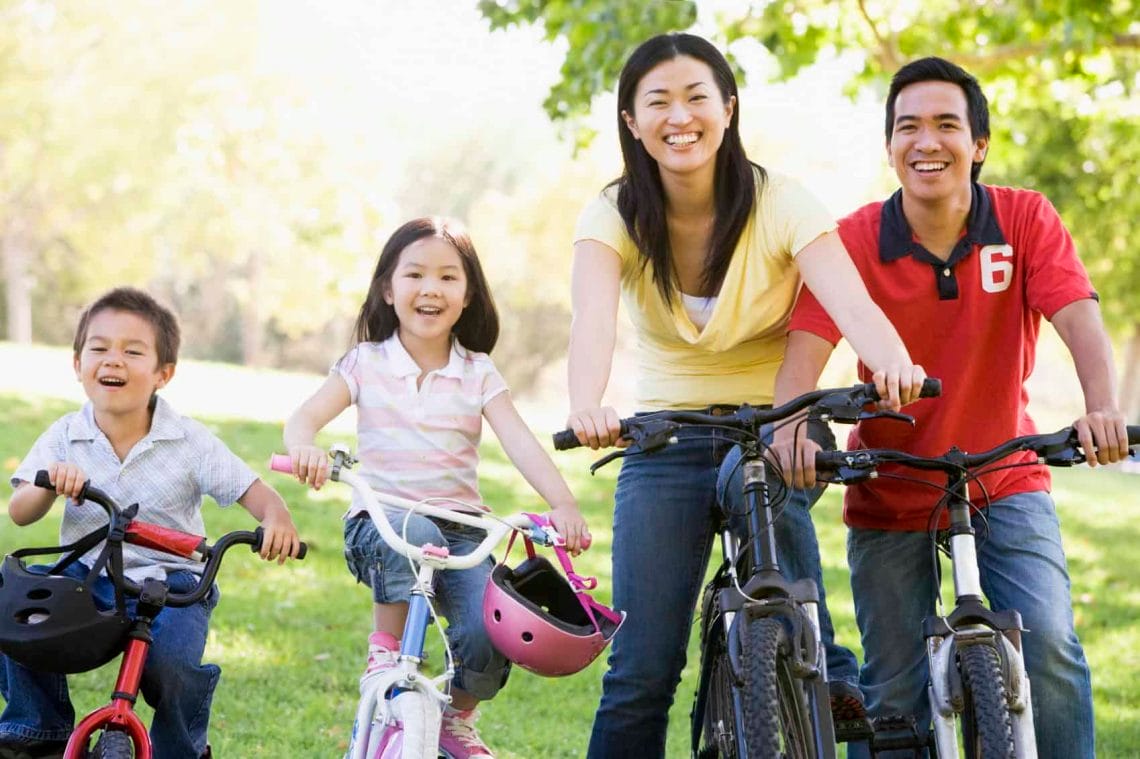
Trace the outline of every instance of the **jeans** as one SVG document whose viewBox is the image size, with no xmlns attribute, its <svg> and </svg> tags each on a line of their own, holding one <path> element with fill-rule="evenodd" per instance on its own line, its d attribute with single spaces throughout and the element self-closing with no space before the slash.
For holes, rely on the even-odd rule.
<svg viewBox="0 0 1140 759">
<path fill-rule="evenodd" d="M 1095 756 L 1090 672 L 1074 629 L 1069 580 L 1054 503 L 1046 492 L 1028 492 L 1003 498 L 973 517 L 982 589 L 994 610 L 1017 609 L 1027 631 L 1022 634 L 1023 653 L 1030 680 L 1038 756 L 1071 759 Z M 871 716 L 914 715 L 921 730 L 930 724 L 931 714 L 925 691 L 929 672 L 921 629 L 922 619 L 935 613 L 930 539 L 927 533 L 851 529 L 848 538 L 848 555 L 856 613 L 866 659 L 859 678 Z M 849 744 L 848 757 L 868 757 L 866 745 Z M 885 752 L 878 756 L 912 756 L 908 753 Z"/>
<path fill-rule="evenodd" d="M 706 566 L 719 521 L 720 497 L 731 514 L 744 512 L 738 447 L 716 430 L 692 428 L 680 430 L 678 442 L 659 452 L 624 459 L 616 488 L 613 534 L 613 606 L 628 613 L 625 623 L 614 639 L 589 747 L 588 757 L 663 757 L 668 714 L 684 666 L 694 610 L 704 579 Z M 831 624 L 823 599 L 817 540 L 808 510 L 820 492 L 793 491 L 775 525 L 780 566 L 789 579 L 812 578 L 821 589 L 820 618 L 822 635 L 827 644 L 829 673 L 855 682 L 857 665 L 852 653 L 834 645 Z M 825 427 L 812 436 L 830 436 Z"/>
<path fill-rule="evenodd" d="M 220 596 L 216 585 L 202 602 L 187 608 L 166 607 L 156 617 L 152 625 L 153 645 L 148 653 L 141 681 L 142 697 L 155 709 L 150 731 L 154 759 L 184 759 L 205 754 L 211 701 L 221 670 L 214 664 L 201 664 L 206 642 L 209 617 Z M 0 691 L 7 703 L 0 717 L 0 740 L 65 741 L 72 731 L 75 716 L 65 675 L 32 671 L 0 654 Z M 167 582 L 172 592 L 188 592 L 196 586 L 199 577 L 185 570 L 169 573 Z M 98 607 L 108 609 L 113 607 L 113 585 L 104 574 L 92 586 Z M 81 580 L 88 574 L 88 568 L 76 563 L 65 569 L 65 574 Z M 130 597 L 127 601 L 128 616 L 134 616 L 137 600 Z M 111 685 L 109 668 L 107 684 Z"/>
<path fill-rule="evenodd" d="M 505 685 L 510 671 L 510 662 L 491 645 L 483 623 L 483 596 L 494 562 L 489 556 L 485 561 L 469 569 L 437 572 L 434 576 L 437 609 L 448 620 L 447 637 L 455 658 L 455 685 L 480 700 L 491 699 Z M 345 553 L 349 569 L 358 581 L 371 587 L 374 602 L 380 604 L 407 602 L 417 578 L 407 558 L 388 546 L 369 517 L 364 515 L 347 520 L 345 526 Z M 406 541 L 414 545 L 430 544 L 447 547 L 452 555 L 468 555 L 486 536 L 485 530 L 432 518 L 413 513 L 407 521 Z M 398 534 L 404 535 L 404 511 L 390 511 L 389 521 Z"/>
</svg>

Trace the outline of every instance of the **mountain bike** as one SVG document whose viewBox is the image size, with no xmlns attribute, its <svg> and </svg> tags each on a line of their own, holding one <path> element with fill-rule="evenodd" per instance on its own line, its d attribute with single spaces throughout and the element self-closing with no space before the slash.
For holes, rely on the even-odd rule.
<svg viewBox="0 0 1140 759">
<path fill-rule="evenodd" d="M 1033 757 L 1037 756 L 1029 678 L 1021 651 L 1022 618 L 1016 609 L 994 611 L 987 606 L 981 586 L 975 532 L 971 518 L 977 508 L 971 505 L 969 483 L 1014 453 L 1034 452 L 1036 459 L 1003 466 L 1045 465 L 1067 467 L 1087 461 L 1072 427 L 1053 433 L 1017 437 L 982 453 L 968 454 L 954 448 L 941 456 L 924 457 L 893 450 L 821 451 L 815 456 L 818 479 L 850 485 L 876 477 L 883 464 L 894 464 L 913 469 L 946 473 L 945 495 L 935 510 L 949 512 L 949 529 L 938 530 L 938 520 L 932 519 L 932 561 L 940 578 L 939 552 L 949 558 L 956 606 L 949 615 L 926 618 L 921 631 L 926 644 L 929 673 L 927 692 L 934 724 L 928 733 L 908 715 L 895 715 L 878 724 L 870 744 L 873 753 L 890 749 L 913 749 L 917 755 L 929 748 L 941 759 L 957 758 L 959 727 L 967 757 Z M 1128 426 L 1128 445 L 1140 444 L 1140 426 Z M 940 586 L 932 589 L 941 606 Z"/>
<path fill-rule="evenodd" d="M 3 572 L 4 605 L 28 630 L 5 630 L 4 652 L 19 661 L 32 657 L 38 662 L 46 657 L 53 662 L 43 669 L 67 674 L 92 669 L 122 653 L 119 671 L 110 702 L 85 716 L 74 729 L 65 747 L 63 759 L 149 759 L 153 751 L 148 731 L 134 710 L 147 657 L 152 643 L 152 623 L 164 607 L 189 607 L 202 601 L 210 592 L 226 551 L 237 545 L 249 545 L 254 553 L 261 550 L 263 530 L 228 532 L 211 545 L 203 537 L 136 519 L 138 504 L 123 508 L 108 494 L 87 482 L 76 501 L 98 504 L 107 512 L 109 523 L 68 546 L 17 550 L 5 558 Z M 123 541 L 203 563 L 199 579 L 192 590 L 172 593 L 165 581 L 149 577 L 138 584 L 123 574 L 121 547 Z M 61 574 L 92 548 L 105 540 L 106 573 L 116 589 L 116 610 L 99 613 L 88 599 L 89 617 L 82 618 L 74 599 L 53 598 L 60 593 L 90 596 L 89 583 L 83 584 Z M 27 571 L 23 557 L 62 553 L 60 560 L 43 572 Z M 35 473 L 35 486 L 55 490 L 46 469 Z M 123 602 L 126 597 L 138 598 L 133 616 L 128 620 Z M 62 637 L 52 640 L 47 629 L 56 614 Z M 304 558 L 308 547 L 302 542 L 296 558 Z"/>
<path fill-rule="evenodd" d="M 763 426 L 780 423 L 802 424 L 812 420 L 852 423 L 879 417 L 911 420 L 903 414 L 870 408 L 879 398 L 873 383 L 823 390 L 806 393 L 775 409 L 742 406 L 733 413 L 715 414 L 685 411 L 652 412 L 621 420 L 621 433 L 631 445 L 610 453 L 591 466 L 591 472 L 618 458 L 653 453 L 676 441 L 676 431 L 694 426 L 728 436 L 740 445 L 747 530 L 743 536 L 733 529 L 726 513 L 719 528 L 722 563 L 702 594 L 699 684 L 691 716 L 692 753 L 696 757 L 822 758 L 835 757 L 836 732 L 831 718 L 825 657 L 818 622 L 819 591 L 812 579 L 788 581 L 779 573 L 774 526 L 782 497 L 772 495 L 770 483 L 783 480 L 769 475 Z M 577 448 L 579 441 L 571 430 L 554 435 L 555 449 Z M 870 724 L 848 726 L 846 739 L 862 739 L 870 734 Z M 927 380 L 922 395 L 929 398 L 940 393 L 938 380 Z"/>
<path fill-rule="evenodd" d="M 434 576 L 437 571 L 466 569 L 480 565 L 506 536 L 521 533 L 527 540 L 528 552 L 532 543 L 550 547 L 562 547 L 562 539 L 542 517 L 524 512 L 500 518 L 484 510 L 478 513 L 458 511 L 374 491 L 362 476 L 350 469 L 357 461 L 344 446 L 336 445 L 329 450 L 330 468 L 329 479 L 351 486 L 386 543 L 416 566 L 417 580 L 410 599 L 396 667 L 363 678 L 347 759 L 435 759 L 441 752 L 439 741 L 443 708 L 450 702 L 449 687 L 455 673 L 450 647 L 432 605 Z M 467 555 L 451 555 L 446 547 L 409 544 L 393 527 L 385 515 L 385 508 L 418 514 L 486 530 L 486 537 Z M 443 641 L 446 667 L 436 678 L 422 670 L 426 635 L 433 621 Z M 576 576 L 563 564 L 575 593 L 582 594 L 593 587 L 592 579 Z M 273 456 L 269 465 L 272 470 L 292 475 L 291 457 L 278 454 Z M 582 601 L 591 605 L 591 613 L 606 616 L 614 614 L 585 597 Z M 620 625 L 621 616 L 608 620 L 609 624 Z"/>
</svg>

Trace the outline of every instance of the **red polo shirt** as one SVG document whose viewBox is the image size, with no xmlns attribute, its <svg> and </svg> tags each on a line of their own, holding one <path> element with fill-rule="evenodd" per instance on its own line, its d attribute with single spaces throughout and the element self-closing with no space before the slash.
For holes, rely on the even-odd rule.
<svg viewBox="0 0 1140 759">
<path fill-rule="evenodd" d="M 966 231 L 945 263 L 918 244 L 903 214 L 901 189 L 887 201 L 867 205 L 840 221 L 839 233 L 870 294 L 897 329 L 914 361 L 943 382 L 943 396 L 910 404 L 905 411 L 916 418 L 916 426 L 876 419 L 853 428 L 847 448 L 891 448 L 923 455 L 940 455 L 954 445 L 967 452 L 981 452 L 1013 437 L 1037 432 L 1028 414 L 1025 382 L 1033 369 L 1040 319 L 1077 300 L 1097 297 L 1059 215 L 1044 196 L 1032 191 L 975 184 Z M 942 492 L 928 483 L 945 486 L 945 475 L 885 466 L 879 471 L 927 481 L 916 482 L 884 477 L 846 489 L 844 516 L 849 526 L 890 530 L 924 530 Z M 977 505 L 1021 492 L 1049 489 L 1050 479 L 1044 466 L 1024 466 L 996 471 L 971 484 L 972 499 Z M 788 330 L 805 330 L 836 344 L 842 335 L 815 298 L 803 288 Z M 859 377 L 869 382 L 871 373 L 859 362 Z"/>
</svg>

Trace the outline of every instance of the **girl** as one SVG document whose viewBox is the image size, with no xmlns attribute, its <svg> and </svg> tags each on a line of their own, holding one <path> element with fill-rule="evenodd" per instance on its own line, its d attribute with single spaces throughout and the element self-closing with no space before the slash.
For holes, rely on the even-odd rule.
<svg viewBox="0 0 1140 759">
<path fill-rule="evenodd" d="M 326 381 L 286 422 L 284 438 L 297 478 L 318 490 L 329 476 L 326 451 L 312 445 L 317 432 L 353 402 L 358 406 L 358 445 L 363 473 L 377 490 L 415 500 L 429 499 L 461 509 L 480 508 L 476 468 L 482 417 L 486 417 L 513 463 L 553 510 L 551 521 L 574 554 L 589 545 L 589 532 L 568 487 L 513 405 L 504 381 L 487 355 L 498 337 L 498 315 L 470 238 L 457 223 L 436 218 L 419 218 L 402 225 L 384 246 L 355 326 L 356 346 L 338 361 Z M 474 569 L 438 573 L 437 599 L 449 623 L 448 636 L 457 658 L 453 701 L 444 716 L 440 746 L 456 757 L 492 757 L 474 729 L 476 702 L 492 697 L 506 681 L 509 663 L 490 645 L 482 625 L 482 594 L 494 562 L 490 559 Z M 373 589 L 375 631 L 371 636 L 366 676 L 394 665 L 415 577 L 406 558 L 389 549 L 366 513 L 355 507 L 345 525 L 346 558 L 353 575 Z M 448 547 L 453 554 L 467 554 L 486 535 L 480 530 L 413 514 L 407 525 L 408 542 Z M 404 529 L 403 513 L 390 516 L 396 531 Z"/>
<path fill-rule="evenodd" d="M 617 116 L 625 172 L 582 212 L 575 238 L 572 284 L 573 321 L 569 355 L 570 426 L 592 449 L 616 443 L 619 436 L 618 414 L 600 403 L 609 378 L 619 294 L 623 294 L 638 336 L 638 401 L 642 410 L 781 403 L 791 398 L 785 388 L 801 371 L 798 357 L 785 353 L 787 319 L 803 278 L 874 373 L 881 394 L 894 407 L 917 396 L 925 373 L 914 365 L 893 327 L 870 299 L 824 208 L 797 183 L 748 161 L 740 139 L 737 88 L 730 66 L 713 44 L 689 34 L 668 34 L 649 39 L 634 51 L 620 73 Z M 614 603 L 629 615 L 614 640 L 589 749 L 589 757 L 651 757 L 664 755 L 667 715 L 683 665 L 693 612 L 723 500 L 740 497 L 739 453 L 723 442 L 683 438 L 655 455 L 624 459 L 615 496 L 613 559 Z M 819 617 L 833 689 L 832 708 L 843 718 L 863 716 L 854 655 L 836 645 L 824 598 L 817 542 L 808 509 L 820 492 L 793 490 L 776 525 L 779 562 L 789 579 L 812 578 L 820 589 Z M 775 445 L 785 472 L 793 472 L 792 454 L 801 459 L 807 446 L 795 439 L 797 424 L 780 431 Z M 828 436 L 825 426 L 812 437 Z"/>
</svg>

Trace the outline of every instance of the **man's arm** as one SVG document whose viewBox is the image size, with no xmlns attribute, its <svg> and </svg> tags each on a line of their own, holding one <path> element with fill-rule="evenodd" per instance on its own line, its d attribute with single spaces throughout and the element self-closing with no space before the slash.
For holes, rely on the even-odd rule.
<svg viewBox="0 0 1140 759">
<path fill-rule="evenodd" d="M 824 368 L 834 348 L 830 342 L 810 332 L 799 330 L 789 332 L 784 360 L 776 376 L 774 391 L 774 405 L 778 406 L 797 396 L 815 389 Z M 793 422 L 780 427 L 774 434 L 773 451 L 777 456 L 786 482 L 798 488 L 809 488 L 815 485 L 814 455 L 821 447 L 806 437 L 806 423 Z"/>
<path fill-rule="evenodd" d="M 1085 414 L 1073 423 L 1090 466 L 1120 461 L 1128 455 L 1127 430 L 1124 416 L 1117 404 L 1116 374 L 1111 345 L 1103 325 L 1098 304 L 1093 299 L 1081 299 L 1061 308 L 1052 316 L 1051 321 L 1072 356 L 1085 399 Z"/>
</svg>

